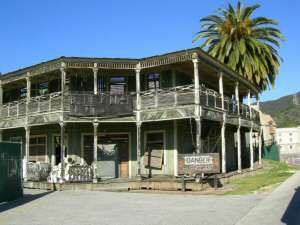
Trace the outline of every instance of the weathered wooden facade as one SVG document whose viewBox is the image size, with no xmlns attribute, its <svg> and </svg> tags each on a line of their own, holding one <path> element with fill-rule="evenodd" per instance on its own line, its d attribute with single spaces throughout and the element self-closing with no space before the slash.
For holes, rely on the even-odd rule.
<svg viewBox="0 0 300 225">
<path fill-rule="evenodd" d="M 23 154 L 25 164 L 40 163 L 52 166 L 60 165 L 61 181 L 64 181 L 67 173 L 71 181 L 82 180 L 79 173 L 89 173 L 86 177 L 95 181 L 102 177 L 121 177 L 130 178 L 149 173 L 145 157 L 149 157 L 149 151 L 153 151 L 152 155 L 155 165 L 151 170 L 152 175 L 156 174 L 178 176 L 178 154 L 187 153 L 209 153 L 216 152 L 220 154 L 221 173 L 236 170 L 240 171 L 245 167 L 254 168 L 256 162 L 261 164 L 261 139 L 257 151 L 250 139 L 249 150 L 245 143 L 245 134 L 252 136 L 252 132 L 260 132 L 259 114 L 251 105 L 251 100 L 254 96 L 259 104 L 257 88 L 243 78 L 197 48 L 141 59 L 84 58 L 76 57 L 63 57 L 5 74 L 0 77 L 0 93 L 1 115 L 0 124 L 1 134 L 0 138 L 4 140 L 22 141 L 24 148 Z M 28 165 L 23 176 L 28 179 Z M 66 161 L 73 163 L 71 167 L 66 168 Z M 93 165 L 91 174 L 88 172 L 89 165 Z M 247 104 L 242 104 L 246 97 Z"/>
</svg>

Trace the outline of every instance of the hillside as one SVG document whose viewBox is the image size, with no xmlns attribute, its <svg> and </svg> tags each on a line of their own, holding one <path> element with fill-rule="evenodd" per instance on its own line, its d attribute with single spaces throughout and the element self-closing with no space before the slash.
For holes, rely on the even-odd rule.
<svg viewBox="0 0 300 225">
<path fill-rule="evenodd" d="M 300 92 L 298 92 L 298 93 L 294 95 L 290 95 L 282 97 L 276 100 L 263 102 L 261 103 L 261 107 L 262 111 L 266 113 L 271 115 L 277 124 L 278 127 L 291 127 L 300 126 Z"/>
</svg>

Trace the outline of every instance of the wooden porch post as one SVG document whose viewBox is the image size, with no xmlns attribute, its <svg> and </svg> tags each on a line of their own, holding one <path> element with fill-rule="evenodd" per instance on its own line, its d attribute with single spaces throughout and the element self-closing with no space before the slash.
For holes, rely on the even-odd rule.
<svg viewBox="0 0 300 225">
<path fill-rule="evenodd" d="M 236 82 L 235 89 L 235 97 L 237 110 L 238 118 L 237 136 L 237 149 L 238 167 L 238 172 L 240 173 L 242 171 L 241 152 L 241 127 L 240 112 L 239 95 L 239 84 L 240 83 Z"/>
<path fill-rule="evenodd" d="M 140 75 L 141 67 L 140 63 L 138 63 L 135 70 L 136 74 L 136 117 L 137 135 L 137 176 L 141 176 L 141 136 L 141 127 L 142 123 L 140 115 L 141 108 L 141 104 L 140 91 L 141 90 L 140 85 Z"/>
<path fill-rule="evenodd" d="M 199 68 L 198 70 L 199 62 L 198 55 L 193 53 L 194 76 L 194 87 L 195 85 L 194 94 L 194 98 L 195 110 L 194 115 L 195 113 L 196 131 L 196 153 L 201 153 L 201 118 L 200 113 L 201 115 L 200 102 L 200 92 L 199 73 Z"/>
<path fill-rule="evenodd" d="M 97 168 L 98 154 L 97 156 L 98 150 L 98 126 L 99 124 L 96 120 L 94 123 L 93 121 L 94 135 L 94 142 L 93 146 L 94 154 L 94 166 L 93 170 L 94 168 L 93 179 L 93 183 L 97 183 L 97 173 L 96 175 Z"/>
<path fill-rule="evenodd" d="M 174 153 L 174 176 L 178 176 L 178 139 L 177 141 L 178 137 L 178 125 L 177 120 L 174 120 L 173 123 L 173 131 L 174 129 L 173 137 Z"/>
<path fill-rule="evenodd" d="M 98 72 L 97 63 L 94 63 L 93 74 L 94 88 L 94 94 L 97 95 L 98 93 L 97 77 Z"/>
<path fill-rule="evenodd" d="M 65 145 L 64 141 L 65 135 L 65 125 L 63 121 L 62 121 L 59 123 L 60 127 L 60 139 L 61 155 L 61 178 L 60 182 L 63 183 L 65 180 Z"/>
<path fill-rule="evenodd" d="M 29 161 L 29 156 L 30 134 L 30 128 L 29 126 L 25 126 L 25 154 L 23 166 L 24 178 L 24 179 L 26 182 L 28 177 L 27 174 L 27 165 Z"/>
<path fill-rule="evenodd" d="M 250 155 L 250 169 L 253 170 L 254 168 L 254 158 L 253 141 L 253 123 L 251 120 L 251 126 L 249 134 L 249 139 Z M 251 101 L 251 93 L 249 89 L 248 94 L 248 104 L 250 116 L 250 120 L 252 118 Z"/>
</svg>

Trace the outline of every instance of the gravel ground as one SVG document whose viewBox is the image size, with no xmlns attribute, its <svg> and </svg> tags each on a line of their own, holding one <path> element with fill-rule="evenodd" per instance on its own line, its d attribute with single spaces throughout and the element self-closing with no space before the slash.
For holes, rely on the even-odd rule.
<svg viewBox="0 0 300 225">
<path fill-rule="evenodd" d="M 13 202 L 0 205 L 0 224 L 21 225 L 75 225 L 79 224 L 84 225 L 116 225 L 146 224 L 157 225 L 155 224 L 172 225 L 233 225 L 245 215 L 265 197 L 261 195 L 225 196 L 179 194 L 134 193 L 116 192 L 81 191 L 43 192 L 45 191 L 25 189 L 25 194 L 24 198 Z"/>
</svg>

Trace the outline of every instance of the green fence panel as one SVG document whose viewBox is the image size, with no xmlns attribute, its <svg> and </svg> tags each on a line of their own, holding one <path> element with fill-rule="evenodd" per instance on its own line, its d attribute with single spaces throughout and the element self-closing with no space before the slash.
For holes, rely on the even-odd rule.
<svg viewBox="0 0 300 225">
<path fill-rule="evenodd" d="M 13 200 L 22 196 L 23 195 L 22 178 L 21 146 L 22 145 L 18 143 L 0 142 L 0 202 L 4 202 Z"/>
<path fill-rule="evenodd" d="M 263 153 L 263 158 L 265 159 L 277 161 L 280 161 L 280 153 L 278 145 L 274 144 L 270 145 L 264 146 Z"/>
</svg>

